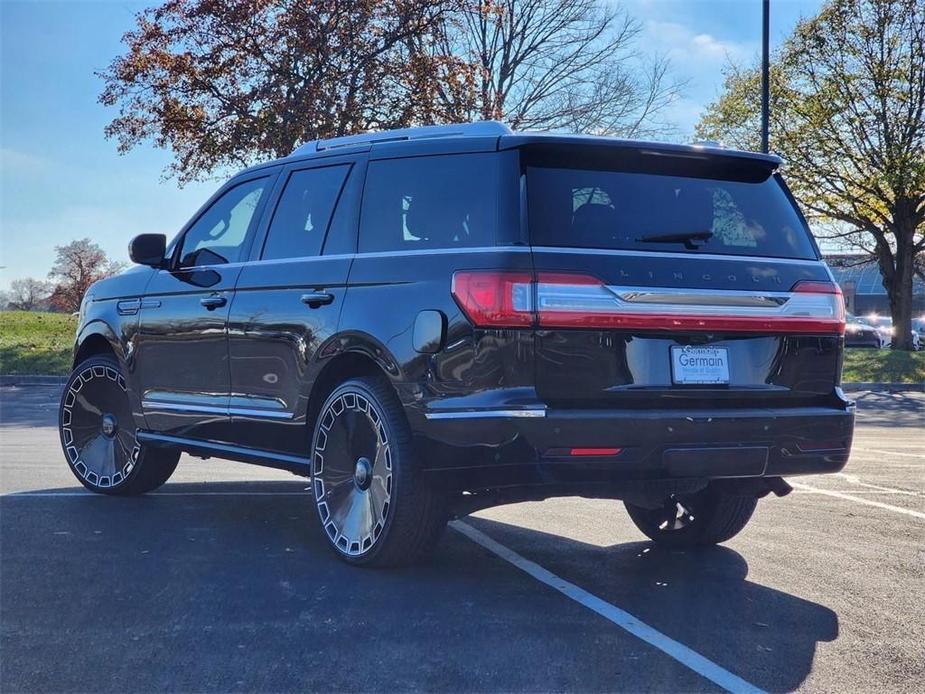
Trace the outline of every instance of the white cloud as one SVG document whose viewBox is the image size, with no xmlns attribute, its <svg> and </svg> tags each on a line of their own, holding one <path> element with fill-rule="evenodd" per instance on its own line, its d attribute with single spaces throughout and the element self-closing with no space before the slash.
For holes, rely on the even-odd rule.
<svg viewBox="0 0 925 694">
<path fill-rule="evenodd" d="M 657 51 L 668 55 L 682 69 L 691 67 L 691 62 L 723 65 L 729 60 L 740 60 L 748 58 L 756 52 L 757 45 L 752 42 L 746 42 L 722 39 L 708 33 L 699 33 L 681 23 L 669 21 L 648 20 L 644 25 L 647 44 Z"/>
<path fill-rule="evenodd" d="M 22 151 L 4 147 L 0 149 L 0 170 L 3 176 L 23 176 L 40 174 L 48 168 L 49 162 L 45 159 L 37 155 Z"/>
<path fill-rule="evenodd" d="M 671 61 L 674 75 L 686 81 L 683 97 L 668 108 L 665 114 L 666 119 L 678 126 L 683 141 L 690 137 L 705 105 L 715 98 L 723 79 L 723 70 L 729 62 L 747 62 L 758 53 L 757 42 L 735 40 L 700 30 L 696 26 L 678 21 L 650 18 L 643 23 L 643 35 L 640 43 L 653 53 L 667 57 Z"/>
</svg>

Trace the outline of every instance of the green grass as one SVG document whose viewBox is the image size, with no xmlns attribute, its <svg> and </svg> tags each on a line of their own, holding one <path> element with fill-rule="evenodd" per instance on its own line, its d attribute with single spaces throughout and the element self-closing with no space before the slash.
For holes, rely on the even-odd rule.
<svg viewBox="0 0 925 694">
<path fill-rule="evenodd" d="M 36 312 L 0 311 L 0 374 L 41 374 L 66 375 L 70 372 L 76 317 L 65 314 Z M 925 351 L 917 353 L 854 348 L 846 350 L 843 378 L 845 383 L 860 382 L 925 383 Z"/>
<path fill-rule="evenodd" d="M 0 374 L 40 374 L 67 375 L 70 370 L 77 318 L 68 314 L 16 311 L 0 311 Z"/>
<path fill-rule="evenodd" d="M 843 372 L 843 382 L 925 383 L 925 351 L 911 352 L 857 348 L 850 348 L 846 350 Z"/>
</svg>

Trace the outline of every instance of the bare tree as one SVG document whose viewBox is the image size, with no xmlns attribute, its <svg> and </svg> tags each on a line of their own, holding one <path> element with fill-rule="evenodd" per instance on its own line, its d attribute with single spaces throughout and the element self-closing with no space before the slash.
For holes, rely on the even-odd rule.
<svg viewBox="0 0 925 694">
<path fill-rule="evenodd" d="M 11 310 L 32 311 L 47 310 L 49 303 L 49 298 L 52 292 L 52 286 L 50 282 L 33 278 L 24 278 L 11 281 L 7 306 Z"/>
<path fill-rule="evenodd" d="M 87 237 L 55 248 L 57 257 L 48 277 L 57 281 L 50 299 L 51 305 L 58 310 L 70 312 L 77 311 L 88 288 L 95 282 L 116 273 L 122 269 L 123 264 L 110 261 L 103 250 Z"/>
<path fill-rule="evenodd" d="M 665 110 L 679 95 L 683 85 L 671 77 L 667 60 L 655 57 L 644 58 L 637 46 L 642 25 L 617 6 L 594 0 L 463 0 L 461 8 L 447 18 L 438 41 L 429 49 L 454 75 L 467 74 L 465 81 L 444 79 L 435 83 L 445 112 L 462 119 L 500 119 L 519 129 L 560 130 L 639 137 L 664 134 L 673 129 L 661 119 Z"/>
</svg>

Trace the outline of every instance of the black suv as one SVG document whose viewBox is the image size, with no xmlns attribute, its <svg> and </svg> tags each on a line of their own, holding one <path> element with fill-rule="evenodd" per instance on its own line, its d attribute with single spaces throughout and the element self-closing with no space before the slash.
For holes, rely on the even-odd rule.
<svg viewBox="0 0 925 694">
<path fill-rule="evenodd" d="M 622 499 L 639 530 L 658 542 L 681 546 L 722 542 L 743 529 L 761 496 L 790 490 L 782 476 L 840 471 L 848 459 L 855 411 L 839 387 L 845 325 L 843 300 L 771 156 L 708 147 L 659 144 L 598 137 L 516 133 L 497 122 L 405 130 L 311 142 L 283 159 L 245 170 L 223 185 L 168 246 L 163 235 L 139 235 L 129 252 L 138 267 L 92 286 L 81 308 L 72 374 L 60 407 L 60 437 L 70 468 L 85 487 L 108 494 L 138 494 L 157 488 L 171 476 L 181 451 L 281 468 L 310 478 L 318 521 L 332 548 L 349 562 L 383 565 L 411 560 L 435 543 L 448 518 L 497 504 L 567 495 Z"/>
</svg>

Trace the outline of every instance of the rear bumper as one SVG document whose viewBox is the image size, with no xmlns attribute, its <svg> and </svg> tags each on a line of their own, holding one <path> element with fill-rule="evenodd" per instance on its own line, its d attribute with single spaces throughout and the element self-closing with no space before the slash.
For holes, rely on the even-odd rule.
<svg viewBox="0 0 925 694">
<path fill-rule="evenodd" d="M 459 488 L 479 489 L 530 484 L 615 483 L 626 480 L 749 478 L 840 472 L 848 460 L 854 427 L 854 407 L 845 400 L 843 407 L 766 408 L 698 410 L 659 409 L 647 410 L 559 410 L 553 409 L 477 410 L 420 418 L 412 423 L 418 455 L 429 472 L 442 473 Z M 619 449 L 617 453 L 587 449 Z"/>
</svg>

